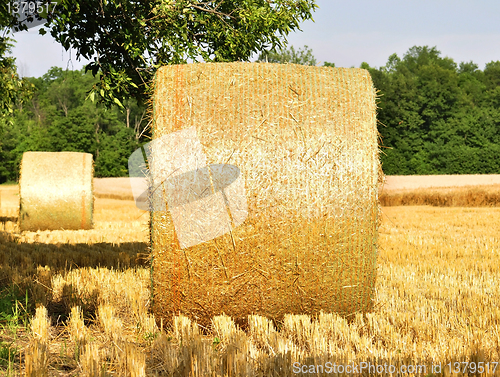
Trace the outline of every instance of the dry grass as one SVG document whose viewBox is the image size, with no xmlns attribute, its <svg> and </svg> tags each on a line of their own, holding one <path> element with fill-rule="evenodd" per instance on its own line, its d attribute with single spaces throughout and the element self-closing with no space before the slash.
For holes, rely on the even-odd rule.
<svg viewBox="0 0 500 377">
<path fill-rule="evenodd" d="M 32 319 L 25 328 L 21 320 L 14 329 L 4 320 L 1 341 L 19 349 L 8 368 L 7 363 L 0 363 L 0 375 L 12 376 L 295 376 L 293 365 L 325 365 L 327 361 L 343 365 L 365 362 L 396 365 L 425 364 L 429 375 L 431 364 L 459 361 L 489 362 L 490 373 L 500 357 L 500 294 L 498 287 L 500 276 L 500 208 L 476 208 L 415 206 L 383 207 L 375 303 L 373 313 L 343 318 L 335 314 L 323 313 L 317 316 L 289 315 L 279 322 L 255 315 L 249 317 L 245 332 L 226 316 L 215 317 L 208 328 L 202 328 L 195 322 L 185 317 L 174 318 L 172 327 L 157 325 L 150 313 L 150 271 L 144 263 L 135 262 L 137 255 L 147 250 L 147 220 L 129 228 L 130 238 L 142 242 L 107 244 L 90 241 L 84 244 L 66 243 L 74 235 L 70 232 L 59 236 L 65 242 L 60 244 L 53 238 L 27 242 L 32 235 L 19 236 L 2 233 L 0 240 L 1 288 L 9 288 L 14 284 L 28 291 L 30 306 L 27 310 Z M 112 200 L 97 200 L 96 209 L 101 221 L 113 224 L 112 231 L 101 228 L 103 235 L 111 239 L 121 232 L 119 228 L 131 218 L 129 202 L 118 205 Z M 325 372 L 305 375 L 334 375 Z M 49 309 L 47 318 L 42 305 Z M 499 365 L 496 372 L 487 375 L 499 375 Z"/>
<path fill-rule="evenodd" d="M 49 333 L 50 323 L 47 310 L 45 307 L 41 306 L 36 309 L 36 313 L 31 323 L 31 340 L 26 351 L 25 367 L 26 369 L 26 376 L 33 377 L 40 377 L 48 375 L 48 355 Z"/>
</svg>

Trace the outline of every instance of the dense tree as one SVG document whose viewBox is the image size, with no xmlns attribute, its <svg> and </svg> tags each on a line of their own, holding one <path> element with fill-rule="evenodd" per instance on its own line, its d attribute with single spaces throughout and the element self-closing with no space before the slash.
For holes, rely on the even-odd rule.
<svg viewBox="0 0 500 377">
<path fill-rule="evenodd" d="M 15 118 L 15 125 L 1 120 L 0 136 L 6 139 L 0 146 L 1 159 L 0 182 L 15 179 L 22 153 L 28 150 L 64 150 L 89 152 L 94 154 L 97 175 L 112 176 L 125 174 L 128 155 L 140 143 L 147 117 L 144 104 L 151 94 L 150 87 L 155 70 L 161 65 L 183 63 L 190 61 L 227 61 L 248 60 L 253 53 L 269 48 L 281 47 L 288 33 L 298 29 L 301 21 L 312 18 L 312 13 L 316 7 L 314 0 L 283 0 L 223 1 L 204 2 L 188 0 L 175 1 L 165 0 L 92 0 L 81 2 L 59 0 L 50 13 L 34 14 L 35 19 L 46 18 L 47 22 L 40 32 L 44 35 L 48 29 L 53 37 L 67 49 L 74 48 L 78 57 L 82 56 L 93 61 L 86 68 L 97 80 L 81 72 L 63 71 L 55 67 L 40 79 L 19 80 L 13 59 L 4 57 L 9 46 L 7 39 L 0 39 L 0 113 L 5 110 Z M 0 26 L 28 29 L 29 24 L 16 21 L 5 2 L 0 7 Z M 21 85 L 31 84 L 37 89 L 34 97 L 23 107 Z M 92 106 L 85 102 L 84 92 L 89 94 L 87 98 L 106 104 L 106 108 Z M 40 0 L 40 4 L 48 4 L 52 1 Z M 122 113 L 117 110 L 116 105 L 122 107 Z"/>
<path fill-rule="evenodd" d="M 15 63 L 15 58 L 8 56 L 11 51 L 14 40 L 10 38 L 7 32 L 8 28 L 14 24 L 15 18 L 9 10 L 8 6 L 8 2 L 0 2 L 0 28 L 5 29 L 0 38 L 0 161 L 2 162 L 0 166 L 0 183 L 13 178 L 11 173 L 17 169 L 15 163 L 16 157 L 13 151 L 16 147 L 16 142 L 20 132 L 13 122 L 13 116 L 17 108 L 22 108 L 23 104 L 30 99 L 33 91 L 33 87 L 27 79 L 23 79 L 18 76 L 17 69 Z"/>
<path fill-rule="evenodd" d="M 85 100 L 87 93 L 95 83 L 95 77 L 83 71 L 67 71 L 53 66 L 46 74 L 39 78 L 31 78 L 30 82 L 36 89 L 34 95 L 25 105 L 14 110 L 11 123 L 3 125 L 2 130 L 3 157 L 0 166 L 0 182 L 18 180 L 19 165 L 24 151 L 71 151 L 93 153 L 95 165 L 95 176 L 102 177 L 123 176 L 127 175 L 128 156 L 146 139 L 139 137 L 147 122 L 144 106 L 138 106 L 134 100 L 126 101 L 132 126 L 126 127 L 126 114 L 116 106 L 107 108 L 93 104 Z"/>
<path fill-rule="evenodd" d="M 48 16 L 48 28 L 52 36 L 66 48 L 76 50 L 77 58 L 81 56 L 92 61 L 87 67 L 94 75 L 99 75 L 99 80 L 95 83 L 90 96 L 109 105 L 115 103 L 121 105 L 128 98 L 135 98 L 140 104 L 148 100 L 150 84 L 155 71 L 160 65 L 185 63 L 189 61 L 217 62 L 247 60 L 255 53 L 270 48 L 281 47 L 288 33 L 299 28 L 299 22 L 312 18 L 312 13 L 316 7 L 314 0 L 219 0 L 215 1 L 171 0 L 88 0 L 84 2 L 76 2 L 72 0 L 60 0 L 54 14 Z"/>
<path fill-rule="evenodd" d="M 500 61 L 497 61 L 493 62 L 487 63 L 484 71 L 484 77 L 487 88 L 489 90 L 498 88 L 500 85 Z"/>
<path fill-rule="evenodd" d="M 313 55 L 312 49 L 310 49 L 307 45 L 297 51 L 294 47 L 277 49 L 262 52 L 258 57 L 258 61 L 264 62 L 275 63 L 287 63 L 316 66 L 317 62 Z"/>
<path fill-rule="evenodd" d="M 402 59 L 395 54 L 390 56 L 386 65 L 378 69 L 367 66 L 372 76 L 375 86 L 379 91 L 379 131 L 382 136 L 385 148 L 382 157 L 383 167 L 385 174 L 453 174 L 476 173 L 499 173 L 493 152 L 498 150 L 500 138 L 499 115 L 500 102 L 495 101 L 500 82 L 500 64 L 491 61 L 482 73 L 473 62 L 463 63 L 458 67 L 452 59 L 441 57 L 437 48 L 424 47 L 412 47 Z"/>
<path fill-rule="evenodd" d="M 8 30 L 15 24 L 16 19 L 10 8 L 10 2 L 0 2 L 0 29 L 4 30 L 0 37 L 0 117 L 5 117 L 12 113 L 16 105 L 21 103 L 29 98 L 32 92 L 32 88 L 28 81 L 21 79 L 18 75 L 14 57 L 6 56 L 11 53 L 14 41 L 9 35 Z"/>
</svg>

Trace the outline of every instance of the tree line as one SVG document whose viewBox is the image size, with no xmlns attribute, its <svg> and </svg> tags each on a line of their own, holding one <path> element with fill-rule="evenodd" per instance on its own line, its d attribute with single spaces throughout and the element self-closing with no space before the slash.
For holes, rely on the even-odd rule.
<svg viewBox="0 0 500 377">
<path fill-rule="evenodd" d="M 383 67 L 375 68 L 364 62 L 360 67 L 369 70 L 377 92 L 378 114 L 378 129 L 381 141 L 381 157 L 384 174 L 392 175 L 425 174 L 500 174 L 500 61 L 490 62 L 482 71 L 472 62 L 455 63 L 451 58 L 443 57 L 436 48 L 414 46 L 401 58 L 393 53 Z M 128 175 L 128 156 L 149 138 L 147 107 L 134 98 L 125 99 L 121 105 L 100 105 L 88 100 L 88 95 L 98 79 L 84 70 L 70 71 L 55 67 L 39 78 L 31 78 L 22 80 L 22 92 L 15 101 L 15 106 L 0 119 L 0 183 L 18 179 L 20 161 L 24 151 L 74 151 L 92 153 L 95 161 L 95 177 L 115 177 Z M 261 53 L 258 61 L 318 65 L 311 50 L 306 46 L 300 50 L 282 48 Z M 323 66 L 335 67 L 334 63 L 323 62 Z"/>
<path fill-rule="evenodd" d="M 369 70 L 378 93 L 378 129 L 381 136 L 382 146 L 381 157 L 384 173 L 389 175 L 460 174 L 500 174 L 500 77 L 500 61 L 491 61 L 481 70 L 472 62 L 455 63 L 451 58 L 442 56 L 436 48 L 414 46 L 401 58 L 394 54 L 389 57 L 385 67 L 373 68 L 366 63 L 361 63 L 361 67 Z"/>
<path fill-rule="evenodd" d="M 18 180 L 22 154 L 26 151 L 70 151 L 92 153 L 94 160 L 94 176 L 99 177 L 119 177 L 128 175 L 128 159 L 131 153 L 142 144 L 146 142 L 148 133 L 144 132 L 147 127 L 149 119 L 146 105 L 139 105 L 135 99 L 123 100 L 123 108 L 116 106 L 107 107 L 93 103 L 88 98 L 88 93 L 96 81 L 90 72 L 86 73 L 84 69 L 72 71 L 54 67 L 40 78 L 28 78 L 28 83 L 32 85 L 30 96 L 23 101 L 18 101 L 11 115 L 0 119 L 0 183 Z"/>
</svg>

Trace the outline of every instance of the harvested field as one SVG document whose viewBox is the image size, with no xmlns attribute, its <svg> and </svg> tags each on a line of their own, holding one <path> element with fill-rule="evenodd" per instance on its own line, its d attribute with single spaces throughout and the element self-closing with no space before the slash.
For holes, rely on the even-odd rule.
<svg viewBox="0 0 500 377">
<path fill-rule="evenodd" d="M 49 376 L 80 376 L 89 371 L 104 370 L 107 376 L 145 375 L 150 376 L 284 376 L 305 375 L 330 376 L 336 373 L 295 373 L 297 369 L 311 371 L 310 365 L 359 365 L 393 365 L 398 371 L 413 364 L 415 373 L 400 373 L 408 376 L 467 375 L 462 373 L 448 373 L 458 367 L 452 361 L 468 362 L 469 375 L 500 376 L 500 293 L 498 289 L 500 278 L 500 208 L 411 206 L 383 207 L 374 312 L 344 319 L 334 314 L 325 313 L 315 318 L 300 315 L 286 316 L 283 322 L 274 323 L 263 317 L 251 316 L 246 332 L 237 329 L 230 318 L 216 317 L 209 328 L 201 328 L 184 317 L 177 317 L 170 328 L 157 323 L 150 311 L 150 274 L 147 259 L 149 241 L 147 213 L 136 209 L 132 201 L 97 198 L 95 204 L 95 229 L 87 231 L 47 232 L 26 232 L 18 236 L 15 223 L 6 222 L 6 232 L 0 226 L 0 322 L 2 326 L 0 344 L 0 375 L 24 376 L 27 368 L 40 368 L 45 364 Z M 2 197 L 1 215 L 15 208 L 15 186 L 0 186 Z M 37 304 L 47 307 L 50 326 L 46 327 L 43 310 L 35 311 Z M 431 366 L 441 364 L 443 374 L 431 373 Z M 481 365 L 485 373 L 471 373 Z M 391 375 L 384 372 L 375 375 Z"/>
<path fill-rule="evenodd" d="M 391 191 L 408 189 L 411 190 L 417 189 L 461 187 L 500 185 L 500 174 L 493 174 L 491 175 L 435 175 L 413 176 L 387 176 L 383 188 L 386 191 Z"/>
<path fill-rule="evenodd" d="M 383 206 L 408 205 L 439 205 L 470 206 L 484 206 L 479 203 L 489 203 L 493 201 L 487 198 L 500 197 L 500 175 L 435 175 L 431 176 L 385 176 L 386 180 L 379 190 L 380 198 Z M 128 178 L 94 178 L 94 185 L 95 197 L 100 198 L 108 198 L 132 200 L 133 196 Z M 460 192 L 460 196 L 472 195 L 477 198 L 468 201 L 464 199 L 457 200 L 456 192 Z M 455 196 L 454 202 L 446 198 L 451 193 Z M 499 205 L 499 199 L 494 199 L 495 205 Z M 423 199 L 431 196 L 438 199 Z M 484 200 L 481 196 L 485 196 Z"/>
</svg>

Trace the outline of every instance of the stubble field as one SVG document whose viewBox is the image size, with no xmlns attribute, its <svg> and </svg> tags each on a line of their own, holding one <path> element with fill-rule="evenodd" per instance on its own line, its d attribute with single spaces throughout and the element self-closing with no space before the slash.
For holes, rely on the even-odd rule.
<svg viewBox="0 0 500 377">
<path fill-rule="evenodd" d="M 16 186 L 1 186 L 0 224 L 0 319 L 1 323 L 0 372 L 9 376 L 293 376 L 376 375 L 448 375 L 500 375 L 500 235 L 500 207 L 383 206 L 380 231 L 377 280 L 374 312 L 347 318 L 324 312 L 316 318 L 289 315 L 279 324 L 258 316 L 250 317 L 247 332 L 237 329 L 227 316 L 214 317 L 211 329 L 202 329 L 182 316 L 175 318 L 173 328 L 165 328 L 149 313 L 150 293 L 148 214 L 135 208 L 133 201 L 98 197 L 95 202 L 95 229 L 88 231 L 50 231 L 17 233 L 16 224 L 10 220 L 16 215 L 18 200 Z M 413 190 L 413 196 L 425 195 L 427 188 Z"/>
</svg>

